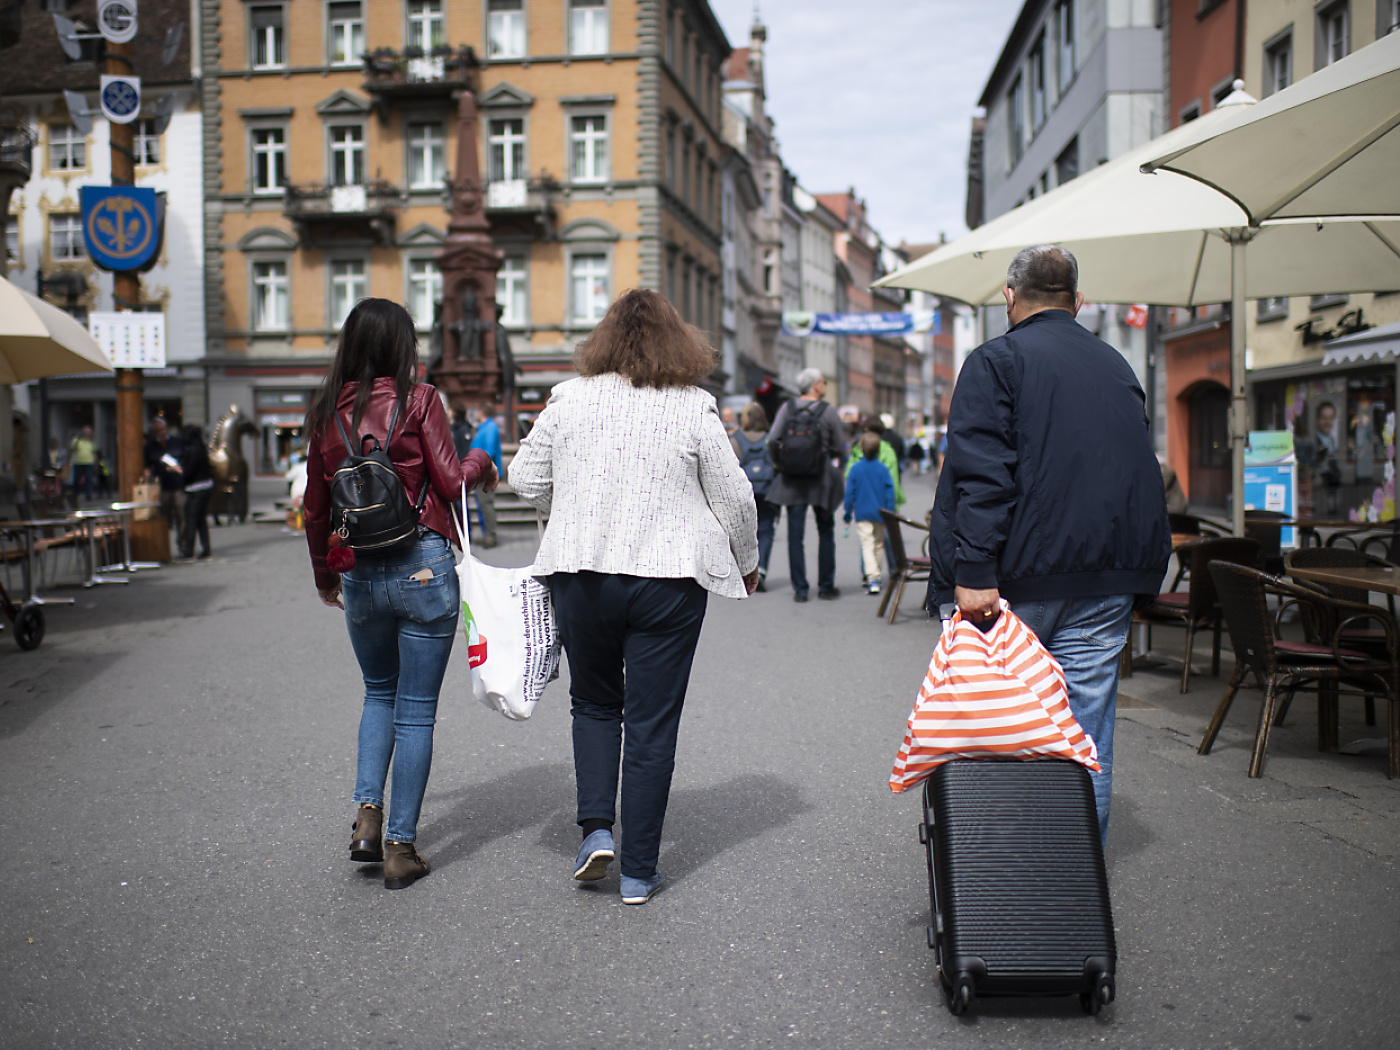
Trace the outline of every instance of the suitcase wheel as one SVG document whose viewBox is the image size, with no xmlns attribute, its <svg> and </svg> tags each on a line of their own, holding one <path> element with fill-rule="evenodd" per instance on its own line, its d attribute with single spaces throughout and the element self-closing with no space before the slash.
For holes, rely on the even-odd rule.
<svg viewBox="0 0 1400 1050">
<path fill-rule="evenodd" d="M 953 1015 L 960 1016 L 966 1013 L 974 997 L 974 987 L 971 975 L 963 971 L 956 976 L 948 994 L 948 1008 Z"/>
<path fill-rule="evenodd" d="M 1113 977 L 1109 975 L 1100 973 L 1095 979 L 1093 986 L 1091 990 L 1080 994 L 1081 1006 L 1085 1013 L 1091 1015 L 1097 1015 L 1103 1007 L 1114 1000 L 1116 991 Z"/>
<path fill-rule="evenodd" d="M 928 834 L 929 830 L 927 824 L 921 822 L 918 826 L 918 834 L 920 843 L 926 845 L 928 844 L 929 838 Z"/>
</svg>

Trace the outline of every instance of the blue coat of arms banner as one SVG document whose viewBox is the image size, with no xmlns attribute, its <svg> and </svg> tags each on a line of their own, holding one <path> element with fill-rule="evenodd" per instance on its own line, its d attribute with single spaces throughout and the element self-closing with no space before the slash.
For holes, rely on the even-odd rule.
<svg viewBox="0 0 1400 1050">
<path fill-rule="evenodd" d="M 153 259 L 161 244 L 160 220 L 155 189 L 124 186 L 105 187 L 83 186 L 81 190 L 82 223 L 87 249 L 91 258 L 102 269 L 119 272 L 138 270 Z"/>
</svg>

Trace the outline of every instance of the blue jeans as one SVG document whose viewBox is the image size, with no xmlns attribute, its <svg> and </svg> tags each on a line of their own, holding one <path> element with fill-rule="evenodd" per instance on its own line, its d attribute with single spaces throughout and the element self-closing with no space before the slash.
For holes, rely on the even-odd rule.
<svg viewBox="0 0 1400 1050">
<path fill-rule="evenodd" d="M 795 504 L 787 507 L 788 515 L 788 546 L 791 580 L 794 592 L 805 595 L 810 589 L 806 570 L 804 538 L 808 505 Z M 835 588 L 835 564 L 834 511 L 814 506 L 812 509 L 816 520 L 818 535 L 818 587 L 820 593 Z"/>
<path fill-rule="evenodd" d="M 756 496 L 757 514 L 757 536 L 759 551 L 759 560 L 758 565 L 761 575 L 766 576 L 775 535 L 777 520 L 781 512 L 781 507 L 768 501 L 762 496 Z"/>
<path fill-rule="evenodd" d="M 460 599 L 454 556 L 445 537 L 430 531 L 422 533 L 413 550 L 379 558 L 363 557 L 341 579 L 349 637 L 361 669 L 365 686 L 364 706 L 359 728 L 355 802 L 383 805 L 386 778 L 393 759 L 392 792 L 385 837 L 398 842 L 415 842 L 417 824 L 431 764 L 433 731 L 439 694 L 456 632 Z M 425 569 L 433 575 L 424 582 L 408 578 Z"/>
<path fill-rule="evenodd" d="M 1013 602 L 1010 609 L 1035 633 L 1064 670 L 1070 708 L 1079 725 L 1095 742 L 1101 772 L 1091 774 L 1101 831 L 1105 843 L 1109 824 L 1113 755 L 1113 735 L 1119 672 L 1119 657 L 1130 627 L 1133 595 L 1118 595 L 1105 597 L 1069 598 Z"/>
<path fill-rule="evenodd" d="M 644 880 L 656 874 L 664 822 L 675 761 L 678 728 L 693 660 L 706 609 L 708 592 L 692 579 L 660 579 L 584 572 L 551 574 L 548 582 L 569 663 L 578 822 L 594 819 L 614 821 L 621 762 L 621 873 Z"/>
</svg>

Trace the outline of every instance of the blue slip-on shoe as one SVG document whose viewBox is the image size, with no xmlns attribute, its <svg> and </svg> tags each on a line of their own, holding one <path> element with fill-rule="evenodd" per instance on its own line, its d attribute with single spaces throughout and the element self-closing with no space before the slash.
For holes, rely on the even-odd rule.
<svg viewBox="0 0 1400 1050">
<path fill-rule="evenodd" d="M 609 865 L 615 856 L 615 846 L 612 832 L 607 829 L 598 829 L 585 837 L 578 853 L 573 878 L 579 881 L 595 881 L 603 878 Z"/>
<path fill-rule="evenodd" d="M 629 905 L 643 905 L 659 890 L 664 881 L 664 876 L 658 873 L 647 879 L 637 879 L 625 875 L 621 876 L 621 894 L 623 903 Z"/>
</svg>

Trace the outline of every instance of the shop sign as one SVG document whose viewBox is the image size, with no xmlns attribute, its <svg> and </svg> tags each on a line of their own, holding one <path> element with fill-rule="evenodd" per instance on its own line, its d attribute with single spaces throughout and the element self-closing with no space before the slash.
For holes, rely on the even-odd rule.
<svg viewBox="0 0 1400 1050">
<path fill-rule="evenodd" d="M 106 270 L 121 272 L 139 270 L 154 258 L 160 247 L 160 211 L 155 189 L 127 186 L 85 186 L 80 188 L 83 232 L 89 255 L 98 266 Z"/>
</svg>

